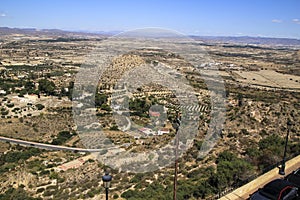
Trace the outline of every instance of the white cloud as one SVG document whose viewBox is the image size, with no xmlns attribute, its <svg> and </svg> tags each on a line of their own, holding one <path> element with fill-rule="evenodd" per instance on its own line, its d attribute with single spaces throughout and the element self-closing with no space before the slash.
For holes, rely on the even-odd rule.
<svg viewBox="0 0 300 200">
<path fill-rule="evenodd" d="M 273 19 L 272 22 L 275 23 L 282 23 L 284 21 L 277 19 Z"/>
<path fill-rule="evenodd" d="M 297 24 L 300 24 L 300 20 L 298 19 L 293 19 L 292 21 Z"/>
<path fill-rule="evenodd" d="M 0 13 L 0 17 L 5 17 L 8 16 L 4 13 Z"/>
</svg>

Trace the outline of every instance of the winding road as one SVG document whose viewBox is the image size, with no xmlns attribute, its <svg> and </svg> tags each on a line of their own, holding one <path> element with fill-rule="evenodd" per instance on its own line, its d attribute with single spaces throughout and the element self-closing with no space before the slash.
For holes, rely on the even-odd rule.
<svg viewBox="0 0 300 200">
<path fill-rule="evenodd" d="M 55 145 L 48 144 L 35 142 L 22 140 L 18 139 L 4 137 L 0 136 L 0 141 L 12 143 L 18 144 L 26 146 L 34 147 L 43 149 L 54 150 L 72 151 L 75 152 L 99 152 L 103 150 L 104 149 L 88 149 L 71 147 Z"/>
</svg>

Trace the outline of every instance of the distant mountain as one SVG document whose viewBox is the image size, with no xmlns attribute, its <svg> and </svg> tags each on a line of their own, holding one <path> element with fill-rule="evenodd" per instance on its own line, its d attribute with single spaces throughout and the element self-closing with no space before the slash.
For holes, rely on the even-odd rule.
<svg viewBox="0 0 300 200">
<path fill-rule="evenodd" d="M 124 31 L 115 30 L 117 31 L 98 31 L 84 30 L 77 30 L 74 32 L 87 33 L 97 34 L 106 35 L 114 35 L 122 33 Z"/>
<path fill-rule="evenodd" d="M 196 40 L 201 40 L 205 42 L 222 43 L 229 43 L 257 45 L 268 45 L 289 46 L 300 46 L 300 39 L 286 38 L 279 38 L 261 37 L 239 36 L 241 37 L 229 36 L 189 36 Z M 102 36 L 110 36 L 118 34 L 123 31 L 87 31 L 83 30 L 73 31 L 68 31 L 57 29 L 46 29 L 24 28 L 18 28 L 0 27 L 0 36 L 12 34 L 40 35 L 39 34 L 55 36 L 97 36 L 101 35 Z"/>
<path fill-rule="evenodd" d="M 11 34 L 26 33 L 33 33 L 33 32 L 37 30 L 33 28 L 22 28 L 24 29 L 16 28 L 0 27 L 0 35 Z"/>
<path fill-rule="evenodd" d="M 285 38 L 277 38 L 261 37 L 257 37 L 243 36 L 239 37 L 229 36 L 190 36 L 193 38 L 197 40 L 210 41 L 214 42 L 231 43 L 245 44 L 258 45 L 274 45 L 293 46 L 300 46 L 300 41 L 299 39 Z"/>
<path fill-rule="evenodd" d="M 0 36 L 12 34 L 16 34 L 35 35 L 40 35 L 59 36 L 59 37 L 64 36 L 92 36 L 107 35 L 111 35 L 109 34 L 105 34 L 104 32 L 100 33 L 82 32 L 72 31 L 68 31 L 57 29 L 44 29 L 26 28 L 14 28 L 4 27 L 0 27 Z"/>
</svg>

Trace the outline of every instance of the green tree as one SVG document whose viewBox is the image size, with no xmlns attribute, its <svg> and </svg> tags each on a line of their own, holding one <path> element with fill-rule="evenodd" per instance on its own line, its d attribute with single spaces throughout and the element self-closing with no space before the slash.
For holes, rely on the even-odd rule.
<svg viewBox="0 0 300 200">
<path fill-rule="evenodd" d="M 46 79 L 41 79 L 40 81 L 39 79 L 39 83 L 38 81 L 39 85 L 38 88 L 40 92 L 42 92 L 48 95 L 54 95 L 55 93 L 55 86 L 54 82 L 50 81 Z"/>
<path fill-rule="evenodd" d="M 35 89 L 35 86 L 33 82 L 31 81 L 27 81 L 24 86 L 27 91 L 30 91 Z"/>
<path fill-rule="evenodd" d="M 146 113 L 148 112 L 151 105 L 146 103 L 146 99 L 144 98 L 140 99 L 136 99 L 132 100 L 132 98 L 129 102 L 129 109 L 134 112 L 131 114 L 136 115 L 142 117 L 147 117 Z"/>
<path fill-rule="evenodd" d="M 0 200 L 41 200 L 41 198 L 35 198 L 28 196 L 28 195 L 25 190 L 21 187 L 16 188 L 18 189 L 13 188 L 9 188 L 5 193 L 1 194 L 0 195 Z"/>
<path fill-rule="evenodd" d="M 264 151 L 268 150 L 270 151 L 274 154 L 280 155 L 281 154 L 284 147 L 284 139 L 277 135 L 274 134 L 260 140 L 258 145 L 260 150 Z"/>
<path fill-rule="evenodd" d="M 52 142 L 52 144 L 56 145 L 60 145 L 64 143 L 73 136 L 72 135 L 69 131 L 62 131 L 57 135 L 57 139 L 56 137 Z"/>
<path fill-rule="evenodd" d="M 106 104 L 107 102 L 107 96 L 104 94 L 102 94 L 96 93 L 95 98 L 95 105 L 96 107 L 100 107 L 102 104 Z"/>
<path fill-rule="evenodd" d="M 36 106 L 38 110 L 42 110 L 45 106 L 41 104 L 37 104 L 34 106 Z"/>
<path fill-rule="evenodd" d="M 219 189 L 219 186 L 229 186 L 235 183 L 239 180 L 243 180 L 245 179 L 252 174 L 253 170 L 253 166 L 248 162 L 242 158 L 238 158 L 236 155 L 229 151 L 225 151 L 221 153 L 217 159 L 217 185 Z"/>
</svg>

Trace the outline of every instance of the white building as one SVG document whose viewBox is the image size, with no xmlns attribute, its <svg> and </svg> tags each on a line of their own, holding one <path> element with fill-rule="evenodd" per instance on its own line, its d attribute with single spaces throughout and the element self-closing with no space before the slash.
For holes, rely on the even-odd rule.
<svg viewBox="0 0 300 200">
<path fill-rule="evenodd" d="M 170 133 L 169 129 L 165 128 L 163 128 L 159 130 L 157 134 L 157 135 L 161 135 Z"/>
</svg>

